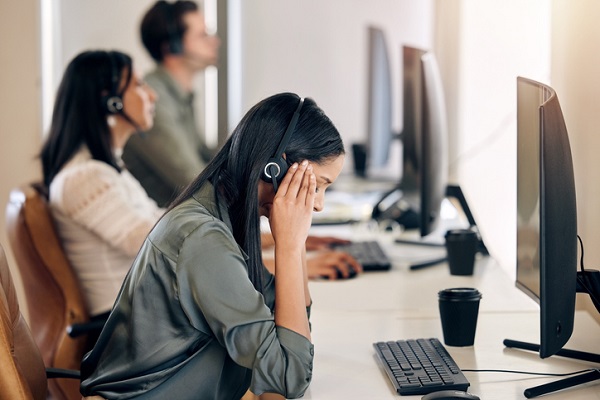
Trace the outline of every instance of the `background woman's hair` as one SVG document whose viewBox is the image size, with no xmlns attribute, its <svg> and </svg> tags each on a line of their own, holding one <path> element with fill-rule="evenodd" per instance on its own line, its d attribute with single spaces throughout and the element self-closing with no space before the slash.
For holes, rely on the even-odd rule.
<svg viewBox="0 0 600 400">
<path fill-rule="evenodd" d="M 301 98 L 291 93 L 281 93 L 263 100 L 249 110 L 235 129 L 229 139 L 201 174 L 172 202 L 171 209 L 190 197 L 208 181 L 218 189 L 227 203 L 231 219 L 235 239 L 248 256 L 249 277 L 257 290 L 262 291 L 262 261 L 260 237 L 260 222 L 258 192 L 258 186 L 263 168 L 275 152 Z M 285 151 L 286 160 L 290 163 L 306 160 L 319 164 L 332 160 L 345 153 L 341 136 L 331 121 L 311 98 L 306 98 L 301 110 L 298 122 Z"/>
<path fill-rule="evenodd" d="M 76 56 L 67 66 L 57 93 L 49 133 L 40 153 L 45 184 L 49 185 L 61 169 L 84 144 L 88 147 L 93 159 L 105 162 L 120 171 L 112 151 L 111 137 L 107 119 L 106 97 L 113 88 L 113 74 L 118 74 L 118 93 L 128 86 L 132 75 L 132 60 L 128 55 L 117 51 L 86 51 Z"/>
</svg>

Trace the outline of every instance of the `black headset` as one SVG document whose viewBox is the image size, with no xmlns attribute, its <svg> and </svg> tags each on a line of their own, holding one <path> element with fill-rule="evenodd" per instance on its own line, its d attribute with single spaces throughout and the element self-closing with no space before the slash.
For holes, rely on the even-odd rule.
<svg viewBox="0 0 600 400">
<path fill-rule="evenodd" d="M 167 44 L 169 53 L 175 55 L 184 53 L 182 38 L 178 31 L 177 26 L 177 22 L 175 16 L 175 3 L 169 3 L 165 1 L 162 6 L 164 11 L 166 31 L 168 39 L 167 40 Z"/>
<path fill-rule="evenodd" d="M 283 157 L 288 143 L 299 119 L 301 109 L 304 102 L 304 98 L 300 98 L 300 101 L 285 132 L 279 145 L 273 156 L 269 159 L 262 172 L 261 177 L 264 181 L 272 183 L 276 192 L 277 192 L 279 184 L 287 172 L 288 168 L 288 164 Z"/>
<path fill-rule="evenodd" d="M 107 53 L 109 59 L 110 65 L 111 76 L 110 77 L 110 90 L 107 95 L 103 96 L 102 103 L 105 107 L 105 111 L 109 114 L 115 114 L 122 113 L 124 105 L 123 106 L 122 93 L 118 93 L 118 88 L 120 81 L 120 76 L 113 53 Z"/>
</svg>

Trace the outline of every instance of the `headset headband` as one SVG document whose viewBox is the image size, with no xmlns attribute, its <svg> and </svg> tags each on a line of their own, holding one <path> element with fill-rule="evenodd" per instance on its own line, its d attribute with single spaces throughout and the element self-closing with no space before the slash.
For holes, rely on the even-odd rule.
<svg viewBox="0 0 600 400">
<path fill-rule="evenodd" d="M 278 180 L 281 180 L 287 171 L 287 165 L 286 161 L 283 157 L 283 155 L 294 131 L 300 116 L 300 112 L 304 102 L 304 98 L 300 98 L 300 101 L 285 132 L 279 145 L 273 157 L 268 161 L 263 170 L 262 176 L 264 181 L 272 182 L 272 183 L 276 192 L 278 188 Z"/>
</svg>

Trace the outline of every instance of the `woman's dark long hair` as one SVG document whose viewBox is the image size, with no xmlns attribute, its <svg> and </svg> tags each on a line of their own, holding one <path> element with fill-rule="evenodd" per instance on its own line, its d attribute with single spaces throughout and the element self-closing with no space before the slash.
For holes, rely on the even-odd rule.
<svg viewBox="0 0 600 400">
<path fill-rule="evenodd" d="M 270 97 L 260 102 L 248 111 L 222 148 L 204 170 L 171 204 L 170 210 L 189 198 L 207 182 L 211 182 L 227 203 L 235 239 L 249 257 L 248 263 L 249 277 L 256 289 L 262 292 L 262 265 L 258 187 L 262 171 L 268 161 L 274 154 L 300 100 L 297 95 L 290 93 L 282 93 Z M 345 153 L 343 143 L 339 133 L 331 121 L 312 99 L 306 98 L 303 104 L 298 122 L 285 150 L 286 160 L 289 164 L 307 159 L 314 163 L 322 163 L 336 158 Z"/>
<path fill-rule="evenodd" d="M 128 85 L 132 75 L 132 59 L 127 55 L 117 51 L 86 51 L 76 56 L 67 66 L 57 93 L 49 133 L 40 153 L 45 185 L 49 186 L 56 175 L 78 150 L 83 145 L 87 146 L 93 159 L 105 162 L 120 171 L 112 151 L 111 135 L 107 120 L 106 96 L 115 90 L 113 82 L 117 78 L 117 94 L 121 94 Z M 125 73 L 125 84 L 120 84 Z"/>
</svg>

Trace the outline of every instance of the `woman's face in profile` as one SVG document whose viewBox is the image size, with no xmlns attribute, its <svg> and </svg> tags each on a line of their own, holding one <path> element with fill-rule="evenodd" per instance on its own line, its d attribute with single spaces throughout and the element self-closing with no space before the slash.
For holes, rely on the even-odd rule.
<svg viewBox="0 0 600 400">
<path fill-rule="evenodd" d="M 123 110 L 138 126 L 142 130 L 148 130 L 153 126 L 155 106 L 157 95 L 155 91 L 140 77 L 138 73 L 134 69 L 129 83 L 123 94 Z"/>
</svg>

